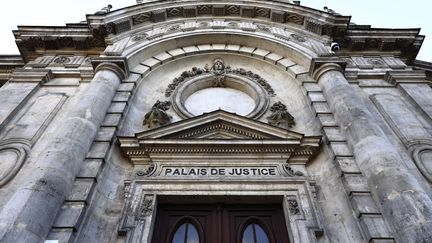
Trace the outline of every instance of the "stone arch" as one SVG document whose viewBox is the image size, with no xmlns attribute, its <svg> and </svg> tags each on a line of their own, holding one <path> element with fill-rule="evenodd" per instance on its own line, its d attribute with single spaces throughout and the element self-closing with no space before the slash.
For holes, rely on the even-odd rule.
<svg viewBox="0 0 432 243">
<path fill-rule="evenodd" d="M 263 49 L 249 46 L 245 46 L 226 44 L 202 44 L 200 45 L 192 45 L 165 50 L 161 50 L 160 53 L 154 55 L 154 56 L 142 61 L 137 65 L 130 69 L 131 75 L 140 75 L 141 79 L 137 84 L 136 92 L 140 92 L 140 86 L 144 85 L 142 80 L 154 78 L 150 76 L 163 66 L 175 65 L 180 59 L 183 64 L 187 60 L 193 58 L 201 58 L 204 56 L 213 56 L 208 60 L 215 58 L 219 55 L 226 56 L 230 56 L 234 58 L 249 59 L 255 62 L 263 62 L 267 65 L 278 70 L 286 76 L 279 77 L 279 81 L 286 81 L 291 82 L 298 89 L 296 93 L 300 94 L 302 80 L 308 80 L 308 69 L 301 65 L 295 63 L 291 59 L 270 51 Z M 305 112 L 300 115 L 308 116 L 307 125 L 312 131 L 316 131 L 316 122 L 311 113 Z M 134 110 L 134 104 L 148 102 L 148 99 L 136 100 L 138 96 L 144 97 L 142 94 L 136 95 L 131 99 L 130 108 Z M 141 126 L 134 129 L 128 123 L 128 116 L 125 120 L 123 131 L 132 131 L 137 132 L 143 129 Z M 302 108 L 311 109 L 306 97 L 302 96 L 301 100 Z M 132 114 L 141 114 L 138 116 L 144 116 L 143 111 L 139 111 L 133 110 Z M 152 94 L 153 99 L 158 97 L 161 99 L 165 98 L 162 92 L 159 96 Z M 277 97 L 270 100 L 270 104 L 281 100 Z M 167 80 L 166 86 L 171 81 Z M 305 132 L 308 129 L 300 129 Z M 156 99 L 150 102 L 156 102 Z M 153 105 L 148 103 L 147 106 Z M 282 96 L 284 92 L 280 92 Z M 181 69 L 186 71 L 186 68 Z M 136 123 L 135 127 L 139 124 Z"/>
<path fill-rule="evenodd" d="M 24 164 L 30 150 L 29 141 L 21 140 L 23 141 L 13 140 L 7 140 L 0 144 L 0 161 L 1 159 L 0 168 L 0 188 L 7 184 L 11 179 L 13 179 L 20 170 Z"/>
</svg>

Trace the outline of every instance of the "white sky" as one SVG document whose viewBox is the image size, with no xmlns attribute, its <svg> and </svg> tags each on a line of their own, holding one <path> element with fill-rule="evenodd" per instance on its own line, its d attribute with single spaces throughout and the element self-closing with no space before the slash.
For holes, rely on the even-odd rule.
<svg viewBox="0 0 432 243">
<path fill-rule="evenodd" d="M 351 21 L 357 24 L 368 24 L 378 28 L 422 28 L 421 34 L 426 35 L 426 39 L 417 58 L 418 59 L 432 62 L 432 14 L 429 13 L 432 8 L 432 0 L 413 0 L 409 1 L 401 0 L 301 0 L 302 5 L 322 10 L 325 5 L 344 15 L 349 15 L 353 16 Z M 18 54 L 13 35 L 11 31 L 18 25 L 41 25 L 62 26 L 66 23 L 76 23 L 85 19 L 86 14 L 93 13 L 99 10 L 104 6 L 111 4 L 116 9 L 135 4 L 137 0 L 39 0 L 35 1 L 25 0 L 8 0 L 1 4 L 0 27 L 0 54 Z"/>
</svg>

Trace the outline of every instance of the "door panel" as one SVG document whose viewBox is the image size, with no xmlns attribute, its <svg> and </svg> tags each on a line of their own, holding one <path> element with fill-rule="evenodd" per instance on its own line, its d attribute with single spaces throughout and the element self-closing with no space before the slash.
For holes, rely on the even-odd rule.
<svg viewBox="0 0 432 243">
<path fill-rule="evenodd" d="M 160 204 L 158 208 L 153 237 L 153 243 L 171 243 L 173 235 L 181 224 L 185 222 L 190 222 L 196 226 L 200 235 L 200 243 L 241 243 L 243 232 L 249 224 L 254 223 L 260 226 L 268 236 L 270 243 L 289 243 L 288 235 L 281 205 L 277 204 L 246 204 L 240 205 L 218 203 L 214 204 L 192 204 L 188 205 Z"/>
</svg>

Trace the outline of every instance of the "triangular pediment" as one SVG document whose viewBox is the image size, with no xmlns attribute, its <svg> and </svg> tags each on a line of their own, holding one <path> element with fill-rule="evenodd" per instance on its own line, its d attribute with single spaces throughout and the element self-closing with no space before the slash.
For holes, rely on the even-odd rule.
<svg viewBox="0 0 432 243">
<path fill-rule="evenodd" d="M 136 134 L 136 139 L 247 139 L 251 140 L 274 139 L 300 139 L 304 136 L 299 133 L 276 127 L 238 115 L 221 110 L 219 110 L 208 113 L 192 118 L 180 121 L 166 126 L 151 130 L 146 131 Z"/>
<path fill-rule="evenodd" d="M 157 156 L 159 158 L 171 158 L 179 156 L 184 159 L 189 157 L 193 158 L 205 156 L 249 156 L 272 156 L 278 158 L 287 158 L 294 163 L 306 163 L 315 155 L 318 150 L 321 139 L 321 136 L 305 136 L 302 134 L 266 124 L 255 120 L 224 111 L 219 110 L 150 130 L 141 132 L 129 137 L 123 136 L 118 136 L 120 147 L 124 154 L 130 158 L 133 163 L 141 163 L 148 160 L 152 156 Z"/>
</svg>

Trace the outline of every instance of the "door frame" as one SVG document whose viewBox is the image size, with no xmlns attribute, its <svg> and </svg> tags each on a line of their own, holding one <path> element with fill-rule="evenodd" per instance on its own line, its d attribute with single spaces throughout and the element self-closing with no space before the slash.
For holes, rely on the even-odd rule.
<svg viewBox="0 0 432 243">
<path fill-rule="evenodd" d="M 285 179 L 235 180 L 222 180 L 172 179 L 157 179 L 135 180 L 131 182 L 126 182 L 125 188 L 126 200 L 119 229 L 119 234 L 126 235 L 126 243 L 150 243 L 152 238 L 157 209 L 158 201 L 162 198 L 167 197 L 198 196 L 202 197 L 221 196 L 242 198 L 255 197 L 265 197 L 280 198 L 283 210 L 290 242 L 296 243 L 311 242 L 316 242 L 319 237 L 323 235 L 319 214 L 315 198 L 315 182 L 305 179 L 290 178 L 289 180 Z"/>
</svg>

